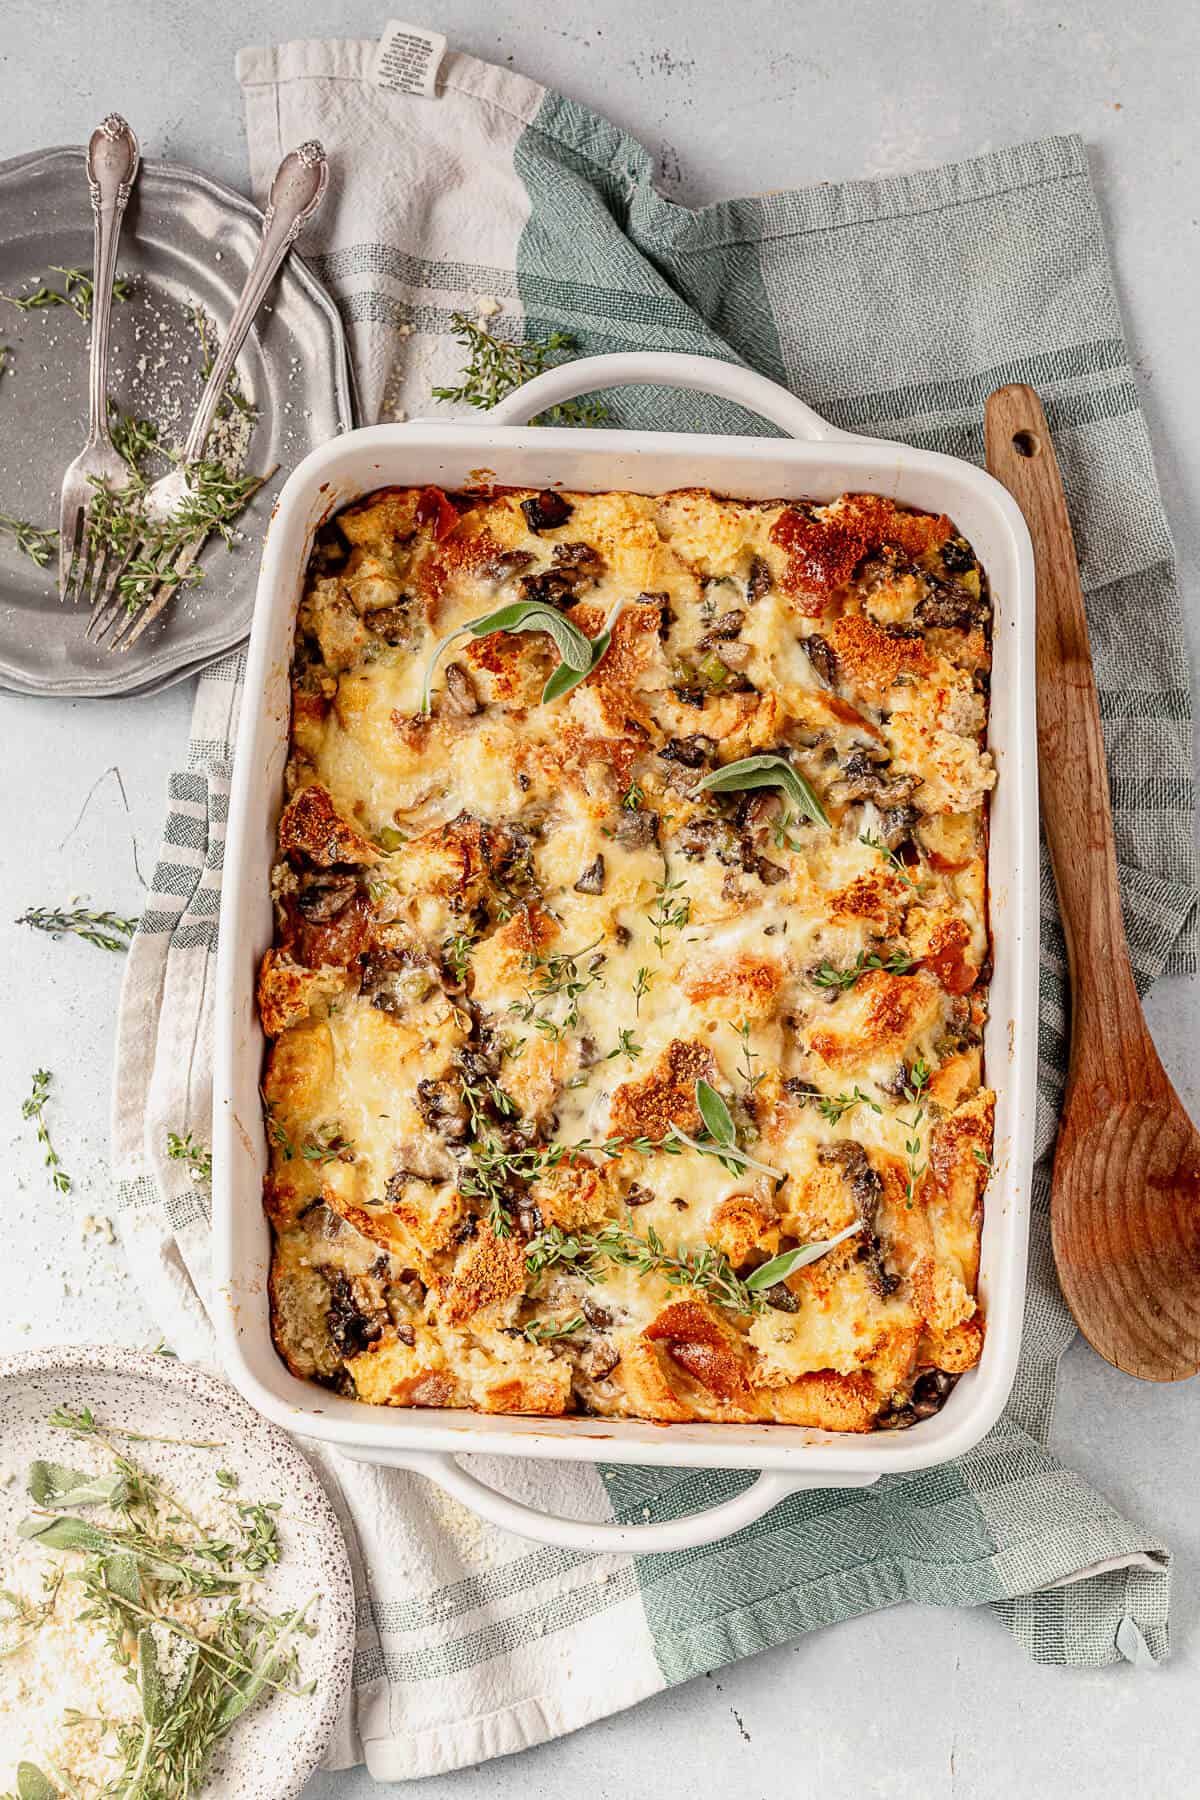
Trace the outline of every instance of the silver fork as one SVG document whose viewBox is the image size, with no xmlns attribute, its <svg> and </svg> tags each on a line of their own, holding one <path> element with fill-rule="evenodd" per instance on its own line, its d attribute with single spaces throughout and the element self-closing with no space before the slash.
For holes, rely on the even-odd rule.
<svg viewBox="0 0 1200 1800">
<path fill-rule="evenodd" d="M 87 152 L 87 172 L 94 222 L 93 289 L 89 367 L 89 429 L 85 447 L 65 471 L 61 494 L 59 540 L 59 596 L 64 602 L 74 588 L 76 600 L 87 599 L 93 583 L 100 589 L 106 560 L 103 550 L 98 554 L 88 526 L 98 480 L 115 492 L 128 486 L 132 473 L 113 445 L 108 425 L 107 372 L 112 291 L 121 225 L 140 160 L 138 142 L 126 121 L 114 112 L 92 133 Z"/>
<path fill-rule="evenodd" d="M 155 483 L 145 496 L 142 511 L 146 527 L 162 527 L 180 510 L 189 497 L 188 470 L 199 461 L 232 368 L 267 291 L 287 251 L 324 196 L 328 180 L 328 164 L 321 144 L 312 140 L 284 157 L 272 182 L 260 242 L 220 350 L 205 385 L 178 466 Z M 101 642 L 124 611 L 124 618 L 109 642 L 109 649 L 128 649 L 158 617 L 178 589 L 206 540 L 202 534 L 187 543 L 145 583 L 135 611 L 128 610 L 120 592 L 120 576 L 132 561 L 153 547 L 153 538 L 142 537 L 131 548 L 94 609 L 87 635 Z"/>
</svg>

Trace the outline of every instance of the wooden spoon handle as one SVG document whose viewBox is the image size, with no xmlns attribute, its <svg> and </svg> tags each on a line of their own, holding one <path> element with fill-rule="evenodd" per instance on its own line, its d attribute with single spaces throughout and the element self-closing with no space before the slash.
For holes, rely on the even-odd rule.
<svg viewBox="0 0 1200 1800">
<path fill-rule="evenodd" d="M 1079 1044 L 1086 1043 L 1089 1055 L 1113 1064 L 1105 1070 L 1120 1092 L 1124 1089 L 1120 1034 L 1113 1027 L 1145 1031 L 1124 935 L 1105 753 L 1077 560 L 1060 474 L 1043 409 L 1035 391 L 1013 384 L 990 395 L 984 415 L 988 469 L 1007 487 L 1022 510 L 1033 540 L 1037 578 L 1036 664 L 1039 773 L 1042 817 L 1054 872 L 1068 954 L 1072 993 L 1072 1062 Z"/>
</svg>

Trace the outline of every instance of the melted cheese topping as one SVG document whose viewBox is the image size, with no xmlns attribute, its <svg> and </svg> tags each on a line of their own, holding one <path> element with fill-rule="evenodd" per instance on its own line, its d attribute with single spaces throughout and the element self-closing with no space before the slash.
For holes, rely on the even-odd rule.
<svg viewBox="0 0 1200 1800">
<path fill-rule="evenodd" d="M 390 489 L 342 514 L 317 545 L 298 619 L 291 763 L 274 888 L 279 931 L 260 978 L 272 1163 L 265 1202 L 276 1234 L 271 1286 L 275 1342 L 292 1369 L 375 1403 L 804 1423 L 849 1430 L 910 1423 L 936 1406 L 983 1343 L 974 1293 L 993 1104 L 981 1081 L 986 922 L 986 795 L 995 777 L 984 745 L 990 611 L 981 569 L 950 522 L 851 494 L 829 505 L 736 502 L 709 494 L 463 494 Z M 547 631 L 470 631 L 470 623 L 523 599 L 555 608 L 592 641 L 611 625 L 608 652 L 565 695 L 541 699 L 560 654 Z M 718 767 L 766 753 L 786 760 L 820 802 L 821 823 L 769 788 L 713 794 L 698 784 Z M 762 1288 L 756 1268 L 854 1225 L 843 1243 Z M 702 1081 L 723 1098 L 733 1142 L 715 1142 L 697 1105 Z"/>
</svg>

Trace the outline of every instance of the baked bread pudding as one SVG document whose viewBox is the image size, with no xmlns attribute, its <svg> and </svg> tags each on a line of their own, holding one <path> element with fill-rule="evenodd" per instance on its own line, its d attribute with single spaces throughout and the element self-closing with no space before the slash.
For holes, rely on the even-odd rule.
<svg viewBox="0 0 1200 1800">
<path fill-rule="evenodd" d="M 273 884 L 277 931 L 262 967 L 273 1335 L 290 1370 L 367 1403 L 678 1421 L 763 1421 L 853 1431 L 906 1426 L 936 1410 L 984 1341 L 976 1274 L 994 1114 L 980 1056 L 989 953 L 986 880 L 990 604 L 983 570 L 954 524 L 873 496 L 743 503 L 703 490 L 650 495 L 494 489 L 454 495 L 429 487 L 384 489 L 341 513 L 318 533 L 297 618 L 290 759 Z"/>
</svg>

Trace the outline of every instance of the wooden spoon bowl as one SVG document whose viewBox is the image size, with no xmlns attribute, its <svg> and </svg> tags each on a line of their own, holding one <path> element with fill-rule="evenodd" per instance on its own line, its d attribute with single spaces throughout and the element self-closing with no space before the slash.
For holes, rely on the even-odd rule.
<svg viewBox="0 0 1200 1800">
<path fill-rule="evenodd" d="M 1033 389 L 1013 384 L 991 395 L 985 413 L 987 464 L 1021 506 L 1033 540 L 1037 580 L 1037 704 L 1041 805 L 1067 947 L 1072 1001 L 1070 1065 L 1053 1171 L 1051 1215 L 1054 1255 L 1064 1295 L 1079 1328 L 1102 1357 L 1132 1376 L 1161 1381 L 1182 1379 L 1200 1371 L 1200 1136 L 1170 1084 L 1146 1027 L 1129 960 L 1122 919 L 1106 763 L 1078 567 L 1058 466 L 1043 409 Z"/>
</svg>

